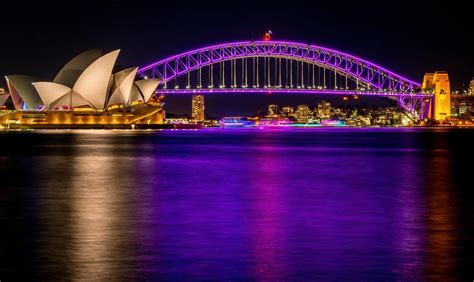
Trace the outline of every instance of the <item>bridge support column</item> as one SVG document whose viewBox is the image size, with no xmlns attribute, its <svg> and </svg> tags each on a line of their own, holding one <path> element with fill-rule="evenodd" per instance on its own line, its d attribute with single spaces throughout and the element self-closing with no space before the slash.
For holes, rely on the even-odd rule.
<svg viewBox="0 0 474 282">
<path fill-rule="evenodd" d="M 424 91 L 430 91 L 434 93 L 434 97 L 432 102 L 431 113 L 430 117 L 436 120 L 441 121 L 445 120 L 446 118 L 450 117 L 451 113 L 450 90 L 450 83 L 448 73 L 439 71 L 434 73 L 426 73 L 423 80 L 422 89 Z"/>
</svg>

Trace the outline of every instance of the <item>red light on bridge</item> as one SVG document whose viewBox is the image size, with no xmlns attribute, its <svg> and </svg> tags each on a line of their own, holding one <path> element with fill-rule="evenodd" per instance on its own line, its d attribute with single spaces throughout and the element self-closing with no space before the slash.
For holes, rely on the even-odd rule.
<svg viewBox="0 0 474 282">
<path fill-rule="evenodd" d="M 273 34 L 271 30 L 269 30 L 269 31 L 265 33 L 264 37 L 264 41 L 270 41 L 271 39 L 271 35 Z"/>
</svg>

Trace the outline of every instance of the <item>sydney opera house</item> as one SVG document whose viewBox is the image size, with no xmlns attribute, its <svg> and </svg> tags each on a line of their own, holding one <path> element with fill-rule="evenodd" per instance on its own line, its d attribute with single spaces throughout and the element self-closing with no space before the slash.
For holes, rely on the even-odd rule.
<svg viewBox="0 0 474 282">
<path fill-rule="evenodd" d="M 114 73 L 114 66 L 120 50 L 116 50 L 104 55 L 99 49 L 93 49 L 80 54 L 68 62 L 57 74 L 52 81 L 44 81 L 25 75 L 9 75 L 5 77 L 9 93 L 0 93 L 0 123 L 3 127 L 16 128 L 129 128 L 134 126 L 159 124 L 163 124 L 163 104 L 161 99 L 153 96 L 159 83 L 158 79 L 145 79 L 136 81 L 137 67 L 125 69 Z M 6 103 L 10 105 L 11 110 L 5 110 Z"/>
</svg>

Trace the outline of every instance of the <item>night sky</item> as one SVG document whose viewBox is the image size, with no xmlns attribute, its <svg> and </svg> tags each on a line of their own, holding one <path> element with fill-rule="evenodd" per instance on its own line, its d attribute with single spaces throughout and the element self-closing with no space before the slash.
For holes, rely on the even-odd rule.
<svg viewBox="0 0 474 282">
<path fill-rule="evenodd" d="M 424 73 L 439 70 L 449 71 L 453 90 L 460 90 L 474 75 L 473 45 L 468 41 L 474 39 L 474 13 L 461 1 L 366 1 L 312 1 L 306 4 L 301 1 L 269 2 L 245 1 L 222 1 L 216 2 L 194 1 L 192 5 L 184 1 L 141 1 L 109 0 L 98 3 L 94 1 L 37 1 L 31 4 L 23 1 L 11 1 L 2 4 L 1 16 L 0 75 L 17 74 L 26 74 L 50 81 L 65 62 L 75 55 L 90 48 L 101 47 L 105 51 L 121 48 L 118 64 L 123 68 L 131 66 L 143 66 L 173 54 L 213 44 L 241 40 L 260 39 L 266 30 L 271 29 L 276 39 L 308 43 L 333 48 L 370 60 L 406 77 L 421 82 Z M 209 98 L 212 105 L 216 107 L 231 105 L 235 107 L 242 106 L 243 111 L 253 110 L 248 107 L 250 100 L 233 97 Z M 185 99 L 169 99 L 169 107 L 176 112 L 187 111 L 189 106 Z M 266 103 L 265 98 L 259 97 L 255 107 Z"/>
</svg>

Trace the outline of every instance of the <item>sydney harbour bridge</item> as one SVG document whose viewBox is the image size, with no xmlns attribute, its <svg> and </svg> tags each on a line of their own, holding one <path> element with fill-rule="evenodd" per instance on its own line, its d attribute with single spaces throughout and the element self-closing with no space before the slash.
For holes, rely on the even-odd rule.
<svg viewBox="0 0 474 282">
<path fill-rule="evenodd" d="M 156 93 L 169 95 L 178 94 L 242 93 L 242 95 L 254 93 L 320 94 L 331 95 L 349 95 L 387 97 L 396 101 L 415 119 L 420 119 L 428 117 L 434 97 L 434 92 L 422 91 L 421 84 L 406 78 L 372 62 L 357 57 L 350 54 L 319 46 L 285 41 L 242 41 L 210 46 L 175 55 L 139 69 L 138 73 L 145 78 L 159 78 L 160 84 Z"/>
</svg>

